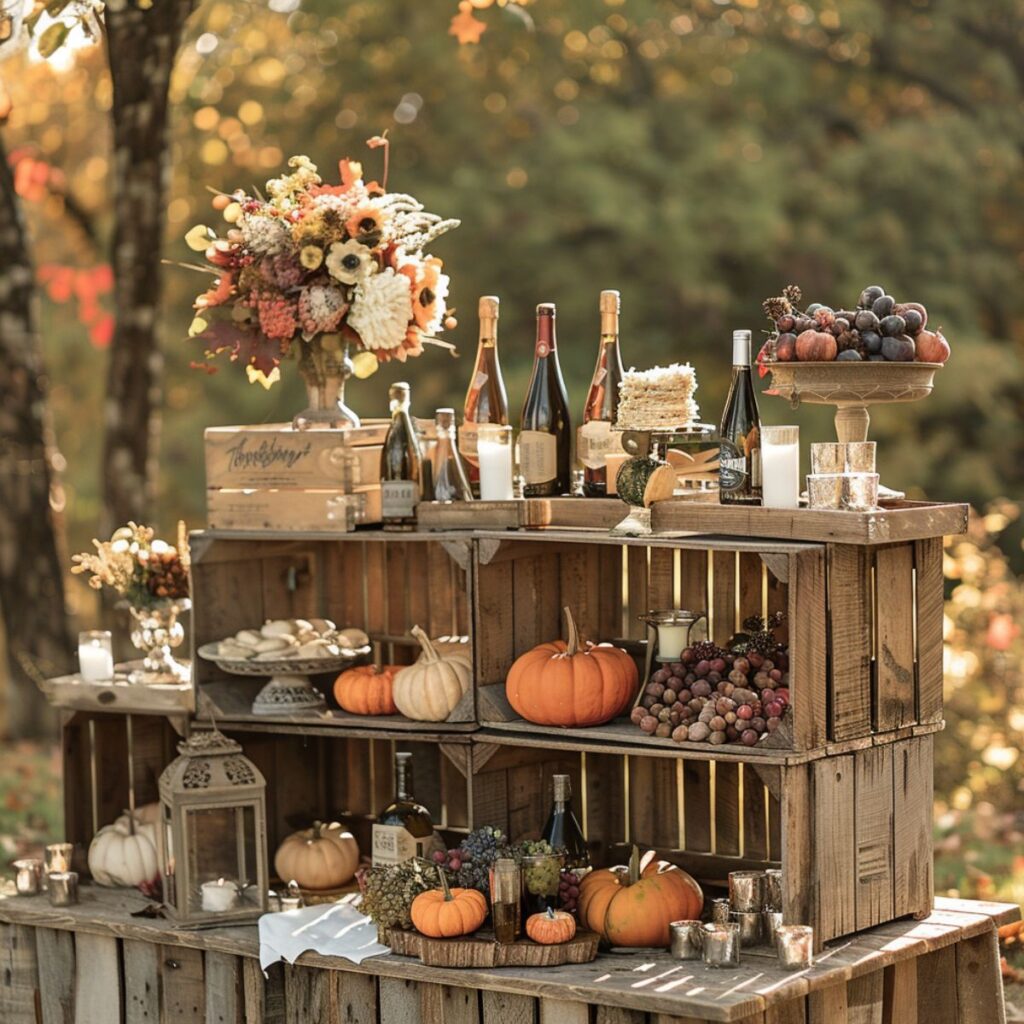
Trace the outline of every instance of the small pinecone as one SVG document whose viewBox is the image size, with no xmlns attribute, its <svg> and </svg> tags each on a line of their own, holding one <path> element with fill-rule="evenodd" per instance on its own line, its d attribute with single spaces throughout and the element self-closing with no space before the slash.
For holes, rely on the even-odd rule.
<svg viewBox="0 0 1024 1024">
<path fill-rule="evenodd" d="M 801 301 L 802 295 L 801 289 L 796 285 L 791 285 L 784 286 L 783 293 L 783 297 L 789 301 L 795 307 Z"/>
<path fill-rule="evenodd" d="M 826 329 L 832 326 L 835 320 L 835 315 L 833 311 L 827 308 L 823 308 L 815 311 L 813 315 L 817 324 L 820 329 Z"/>
<path fill-rule="evenodd" d="M 776 612 L 766 620 L 758 615 L 747 618 L 742 624 L 748 635 L 748 650 L 753 650 L 767 657 L 772 656 L 779 648 L 779 644 L 774 634 L 774 629 L 780 625 L 783 618 L 781 613 Z"/>
<path fill-rule="evenodd" d="M 792 311 L 790 303 L 785 297 L 779 296 L 766 299 L 762 304 L 762 308 L 768 318 L 774 322 Z"/>
<path fill-rule="evenodd" d="M 726 652 L 716 644 L 709 640 L 702 640 L 692 645 L 693 652 L 697 661 L 708 660 L 713 660 L 717 658 L 723 657 Z"/>
<path fill-rule="evenodd" d="M 860 342 L 859 332 L 850 329 L 839 334 L 837 338 L 837 346 L 839 352 L 845 351 L 849 349 L 858 349 Z"/>
<path fill-rule="evenodd" d="M 151 555 L 149 561 L 149 574 L 147 580 L 147 588 L 155 597 L 173 599 L 186 597 L 188 593 L 188 574 L 177 551 L 170 551 Z"/>
</svg>

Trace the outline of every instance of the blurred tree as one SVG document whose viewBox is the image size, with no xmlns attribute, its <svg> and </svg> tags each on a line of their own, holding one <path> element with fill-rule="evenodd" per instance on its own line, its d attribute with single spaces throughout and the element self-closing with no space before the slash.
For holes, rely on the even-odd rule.
<svg viewBox="0 0 1024 1024">
<path fill-rule="evenodd" d="M 64 597 L 64 568 L 55 520 L 54 499 L 59 492 L 47 401 L 48 379 L 44 371 L 34 311 L 33 269 L 13 175 L 0 137 L 0 267 L 4 268 L 0 293 L 0 451 L 0 613 L 3 619 L 10 684 L 6 692 L 6 731 L 13 736 L 35 736 L 53 729 L 53 718 L 34 682 L 40 675 L 57 675 L 70 669 L 70 643 Z"/>
</svg>

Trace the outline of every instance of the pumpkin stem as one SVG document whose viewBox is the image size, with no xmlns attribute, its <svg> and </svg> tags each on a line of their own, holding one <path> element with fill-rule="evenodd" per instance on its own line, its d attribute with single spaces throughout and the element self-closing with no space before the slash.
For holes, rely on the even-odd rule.
<svg viewBox="0 0 1024 1024">
<path fill-rule="evenodd" d="M 312 840 L 318 840 L 322 838 L 322 832 L 324 827 L 321 821 L 315 820 L 312 825 Z"/>
<path fill-rule="evenodd" d="M 578 630 L 571 611 L 566 605 L 563 609 L 566 623 L 566 654 L 572 656 L 579 652 L 580 640 Z"/>
<path fill-rule="evenodd" d="M 453 897 L 443 868 L 441 865 L 437 865 L 437 871 L 443 893 L 445 901 L 452 901 Z"/>
<path fill-rule="evenodd" d="M 427 663 L 432 663 L 440 661 L 440 657 L 437 651 L 429 637 L 418 625 L 414 625 L 411 630 L 412 636 L 419 642 L 423 652 L 423 660 Z"/>
<path fill-rule="evenodd" d="M 553 908 L 547 906 L 546 911 L 546 916 L 548 920 L 555 920 L 555 914 Z"/>
<path fill-rule="evenodd" d="M 629 865 L 628 878 L 626 882 L 626 886 L 636 884 L 640 879 L 641 870 L 640 861 L 640 854 L 637 846 L 633 845 L 629 861 Z"/>
</svg>

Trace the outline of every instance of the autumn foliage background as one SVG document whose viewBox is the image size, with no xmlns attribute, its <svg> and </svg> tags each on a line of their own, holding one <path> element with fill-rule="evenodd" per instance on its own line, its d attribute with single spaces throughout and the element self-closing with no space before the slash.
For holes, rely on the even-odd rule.
<svg viewBox="0 0 1024 1024">
<path fill-rule="evenodd" d="M 391 185 L 417 193 L 428 208 L 464 222 L 436 247 L 451 273 L 460 361 L 438 351 L 351 388 L 351 404 L 363 415 L 382 415 L 389 381 L 409 379 L 417 414 L 462 401 L 473 352 L 477 295 L 502 296 L 501 353 L 513 410 L 523 397 L 531 359 L 531 316 L 537 301 L 558 302 L 561 361 L 574 408 L 580 407 L 597 344 L 597 290 L 613 286 L 623 293 L 624 360 L 639 367 L 686 358 L 697 368 L 704 416 L 717 419 L 728 375 L 728 339 L 733 326 L 760 327 L 760 300 L 794 281 L 811 300 L 848 306 L 868 283 L 881 283 L 900 300 L 921 300 L 952 342 L 953 356 L 929 401 L 872 413 L 882 475 L 917 497 L 970 501 L 977 510 L 969 535 L 947 545 L 947 728 L 937 744 L 938 885 L 943 889 L 1024 901 L 1024 556 L 1018 508 L 1024 480 L 1024 325 L 1022 187 L 1024 59 L 1016 0 L 851 0 L 784 3 L 777 0 L 535 0 L 531 3 L 316 0 L 204 0 L 190 19 L 171 83 L 173 168 L 163 250 L 147 258 L 189 261 L 181 235 L 194 224 L 213 220 L 208 190 L 260 185 L 293 153 L 305 153 L 332 179 L 339 156 L 352 155 L 375 167 L 362 141 L 388 128 L 392 142 Z M 100 437 L 104 414 L 104 356 L 112 335 L 110 81 L 102 46 L 84 46 L 75 35 L 46 62 L 31 52 L 0 66 L 13 107 L 2 133 L 30 221 L 51 402 L 63 471 L 57 498 L 70 551 L 82 549 L 96 532 L 101 510 Z M 153 523 L 169 533 L 180 516 L 199 526 L 204 516 L 202 430 L 215 424 L 285 421 L 304 403 L 294 372 L 270 393 L 248 385 L 236 366 L 210 376 L 188 369 L 201 347 L 186 338 L 198 278 L 173 262 L 164 267 L 160 332 L 167 361 Z M 4 771 L 7 846 L 59 826 L 44 800 L 30 809 L 13 771 Z M 828 410 L 799 410 L 803 444 L 831 436 Z M 71 609 L 83 627 L 97 614 L 91 593 L 69 580 Z M 766 397 L 760 405 L 766 422 L 794 421 L 785 404 Z M 17 770 L 36 764 L 21 750 Z"/>
</svg>

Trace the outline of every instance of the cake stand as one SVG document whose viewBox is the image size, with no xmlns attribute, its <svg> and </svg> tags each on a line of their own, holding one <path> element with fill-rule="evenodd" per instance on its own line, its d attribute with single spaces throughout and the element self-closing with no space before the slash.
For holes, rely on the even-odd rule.
<svg viewBox="0 0 1024 1024">
<path fill-rule="evenodd" d="M 309 677 L 320 673 L 336 673 L 360 661 L 371 653 L 371 645 L 366 645 L 355 649 L 336 647 L 337 654 L 315 658 L 282 658 L 275 660 L 257 661 L 253 659 L 225 659 L 218 655 L 219 644 L 215 642 L 203 645 L 196 651 L 199 657 L 214 663 L 221 671 L 233 675 L 269 679 L 253 700 L 252 713 L 258 715 L 280 715 L 323 710 L 326 706 L 324 695 L 314 687 Z"/>
<path fill-rule="evenodd" d="M 943 366 L 938 363 L 912 362 L 838 362 L 793 362 L 764 363 L 772 375 L 771 387 L 764 393 L 789 399 L 792 408 L 797 409 L 802 402 L 836 406 L 835 423 L 837 438 L 841 443 L 867 441 L 870 420 L 869 409 L 872 405 L 917 401 L 928 396 L 932 391 L 935 372 Z M 879 486 L 879 496 L 891 500 L 905 498 L 903 493 Z"/>
</svg>

